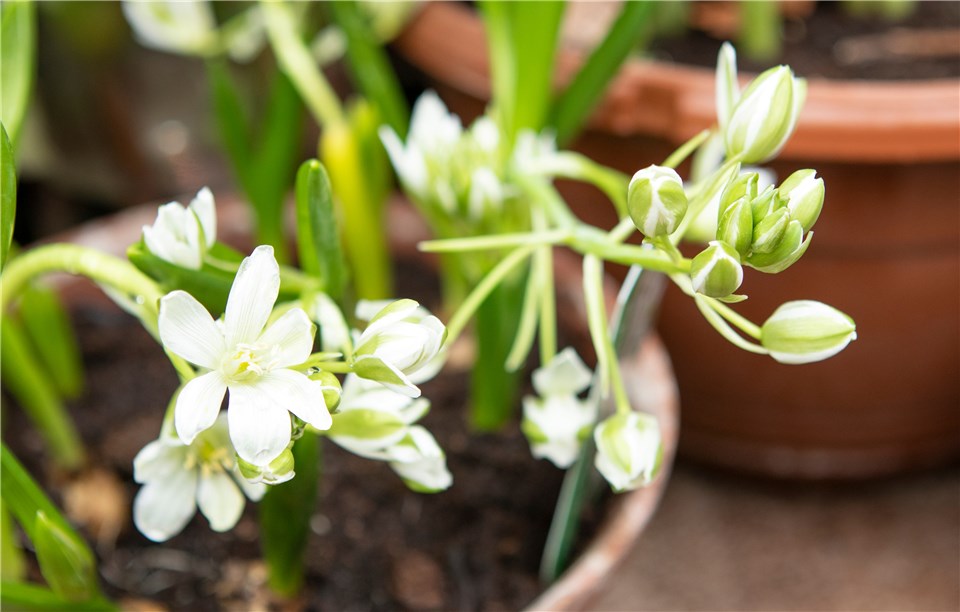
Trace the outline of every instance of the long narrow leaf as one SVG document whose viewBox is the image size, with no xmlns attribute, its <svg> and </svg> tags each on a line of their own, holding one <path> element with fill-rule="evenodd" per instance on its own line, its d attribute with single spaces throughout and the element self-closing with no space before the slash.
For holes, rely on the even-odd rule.
<svg viewBox="0 0 960 612">
<path fill-rule="evenodd" d="M 306 272 L 322 280 L 326 291 L 335 301 L 343 296 L 346 282 L 346 272 L 334 208 L 330 179 L 324 166 L 318 160 L 309 160 L 300 167 L 297 175 L 296 188 L 297 243 L 301 267 Z"/>
<path fill-rule="evenodd" d="M 320 461 L 319 438 L 311 433 L 307 433 L 296 441 L 293 448 L 296 476 L 287 482 L 271 487 L 259 505 L 261 533 L 261 543 L 268 570 L 268 580 L 272 589 L 283 596 L 292 596 L 298 592 L 303 582 L 303 559 L 309 536 L 309 521 L 316 507 Z"/>
<path fill-rule="evenodd" d="M 92 552 L 84 542 L 52 520 L 42 511 L 37 511 L 33 536 L 33 541 L 42 575 L 56 594 L 71 602 L 82 602 L 96 598 L 99 594 L 99 589 L 97 584 L 95 560 Z"/>
<path fill-rule="evenodd" d="M 13 515 L 31 540 L 34 540 L 36 515 L 42 511 L 49 521 L 55 524 L 74 541 L 78 547 L 86 544 L 76 533 L 52 502 L 44 493 L 15 457 L 4 444 L 0 444 L 0 493 L 8 509 Z"/>
<path fill-rule="evenodd" d="M 105 612 L 117 609 L 111 603 L 103 599 L 99 599 L 83 602 L 71 602 L 58 595 L 50 589 L 36 585 L 19 582 L 3 581 L 0 585 L 0 607 L 4 610 L 12 610 L 32 612 L 63 612 L 67 610 L 74 612 Z"/>
<path fill-rule="evenodd" d="M 48 376 L 61 396 L 67 398 L 76 398 L 83 390 L 83 366 L 78 343 L 72 329 L 69 317 L 56 293 L 52 289 L 39 285 L 34 285 L 21 295 L 20 315 L 28 334 L 31 345 L 36 349 L 36 354 L 46 368 Z"/>
<path fill-rule="evenodd" d="M 353 79 L 366 99 L 376 105 L 382 118 L 401 138 L 405 138 L 409 120 L 410 111 L 403 94 L 402 89 L 381 43 L 372 31 L 355 1 L 350 0 L 327 3 L 334 20 L 346 37 L 346 56 L 350 66 Z"/>
<path fill-rule="evenodd" d="M 554 72 L 554 61 L 561 21 L 565 6 L 564 2 L 553 0 L 545 0 L 537 2 L 520 2 L 508 3 L 512 11 L 511 22 L 511 42 L 516 63 L 516 74 L 514 129 L 518 131 L 524 129 L 540 130 L 545 123 L 552 95 L 552 80 Z"/>
<path fill-rule="evenodd" d="M 635 0 L 623 3 L 623 9 L 604 40 L 598 45 L 555 103 L 550 122 L 556 129 L 558 142 L 565 143 L 575 136 L 588 117 L 590 112 L 623 62 L 637 43 L 652 14 L 654 2 L 647 0 Z"/>
<path fill-rule="evenodd" d="M 0 580 L 7 581 L 18 581 L 23 579 L 26 574 L 26 563 L 22 549 L 18 545 L 15 529 L 12 519 L 1 496 L 0 498 Z"/>
<path fill-rule="evenodd" d="M 0 373 L 5 387 L 27 413 L 38 429 L 48 445 L 52 455 L 62 467 L 69 469 L 77 468 L 82 464 L 84 455 L 83 447 L 70 416 L 55 392 L 48 375 L 31 348 L 20 325 L 8 315 L 2 314 L 0 318 Z"/>
<path fill-rule="evenodd" d="M 0 142 L 0 269 L 5 265 L 11 247 L 16 213 L 16 198 L 17 182 L 13 147 L 4 125 L 0 123 L 0 132 L 2 132 L 2 142 Z"/>
<path fill-rule="evenodd" d="M 7 0 L 0 5 L 0 117 L 12 142 L 17 142 L 29 99 L 34 73 L 36 58 L 36 10 L 33 2 Z"/>
</svg>

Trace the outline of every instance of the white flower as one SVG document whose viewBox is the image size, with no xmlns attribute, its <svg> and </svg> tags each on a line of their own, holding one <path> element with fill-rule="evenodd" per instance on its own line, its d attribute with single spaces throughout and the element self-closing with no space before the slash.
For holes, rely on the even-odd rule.
<svg viewBox="0 0 960 612">
<path fill-rule="evenodd" d="M 137 494 L 133 506 L 133 517 L 138 530 L 153 541 L 164 541 L 179 533 L 194 515 L 198 506 L 209 521 L 212 529 L 220 532 L 229 530 L 237 523 L 245 505 L 244 495 L 257 502 L 265 493 L 265 486 L 246 483 L 237 473 L 234 461 L 234 450 L 228 437 L 226 419 L 221 417 L 189 445 L 185 445 L 175 436 L 162 434 L 160 438 L 146 445 L 134 458 L 134 480 L 144 485 Z"/>
<path fill-rule="evenodd" d="M 209 189 L 205 187 L 199 191 L 188 207 L 184 207 L 178 202 L 171 202 L 159 207 L 156 220 L 152 226 L 143 226 L 144 242 L 151 253 L 164 260 L 182 267 L 192 269 L 201 269 L 204 255 L 216 242 L 217 222 L 213 195 Z"/>
<path fill-rule="evenodd" d="M 605 420 L 594 429 L 594 437 L 597 449 L 595 465 L 598 470 L 616 491 L 631 490 L 647 484 L 653 479 L 659 466 L 661 449 L 661 437 L 657 421 L 651 416 L 635 412 L 617 414 Z"/>
<path fill-rule="evenodd" d="M 387 450 L 389 465 L 401 478 L 409 488 L 417 492 L 431 493 L 448 489 L 452 483 L 452 475 L 446 466 L 445 455 L 430 432 L 420 426 L 414 426 L 409 428 L 405 438 Z"/>
<path fill-rule="evenodd" d="M 583 440 L 588 434 L 597 417 L 597 407 L 595 402 L 580 400 L 576 396 L 590 385 L 591 373 L 573 348 L 568 347 L 553 358 L 547 366 L 537 369 L 533 374 L 533 385 L 540 397 L 525 397 L 523 401 L 524 419 L 522 426 L 524 432 L 530 441 L 533 455 L 538 458 L 547 458 L 558 467 L 567 468 L 576 460 Z"/>
<path fill-rule="evenodd" d="M 423 398 L 416 399 L 395 392 L 378 383 L 349 374 L 344 381 L 339 409 L 327 436 L 338 445 L 358 455 L 374 459 L 386 459 L 385 449 L 401 441 L 408 434 L 408 427 L 420 419 L 429 410 L 430 402 Z"/>
<path fill-rule="evenodd" d="M 228 416 L 231 439 L 241 458 L 255 465 L 266 466 L 285 449 L 291 438 L 289 411 L 319 430 L 328 429 L 332 421 L 323 399 L 321 383 L 312 381 L 303 373 L 289 368 L 306 361 L 312 350 L 314 335 L 313 326 L 305 312 L 298 308 L 290 309 L 267 327 L 267 322 L 279 293 L 280 277 L 272 247 L 260 246 L 241 263 L 229 295 L 223 319 L 217 323 L 197 300 L 184 291 L 173 291 L 160 301 L 159 334 L 165 348 L 203 369 L 204 373 L 189 381 L 180 392 L 175 409 L 176 431 L 184 443 L 190 444 L 198 434 L 214 424 L 226 390 L 230 391 Z"/>
<path fill-rule="evenodd" d="M 123 0 L 122 5 L 124 15 L 143 45 L 163 51 L 195 55 L 206 55 L 212 53 L 217 43 L 216 22 L 210 2 L 206 0 L 199 1 L 183 0 Z"/>
<path fill-rule="evenodd" d="M 420 391 L 416 383 L 423 382 L 435 375 L 442 363 L 443 356 L 441 350 L 445 335 L 445 328 L 442 322 L 413 300 L 405 299 L 389 303 L 377 312 L 355 343 L 354 371 L 358 376 L 379 382 L 394 391 L 412 397 L 419 397 Z M 384 302 L 361 302 L 357 308 L 357 318 L 365 318 L 371 310 Z"/>
</svg>

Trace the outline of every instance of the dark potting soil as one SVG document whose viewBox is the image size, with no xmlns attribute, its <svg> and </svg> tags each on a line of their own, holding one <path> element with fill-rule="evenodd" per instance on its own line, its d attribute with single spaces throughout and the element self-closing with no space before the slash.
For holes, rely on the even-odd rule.
<svg viewBox="0 0 960 612">
<path fill-rule="evenodd" d="M 498 433 L 477 435 L 465 425 L 468 371 L 453 371 L 423 385 L 424 395 L 432 400 L 432 410 L 422 421 L 445 450 L 455 483 L 450 490 L 433 496 L 410 492 L 386 464 L 361 459 L 324 440 L 321 497 L 312 519 L 306 558 L 306 583 L 301 597 L 284 603 L 270 595 L 259 550 L 256 505 L 249 503 L 238 525 L 230 533 L 214 533 L 199 512 L 182 533 L 163 544 L 151 543 L 136 530 L 129 518 L 130 504 L 139 487 L 132 480 L 132 461 L 138 450 L 157 436 L 164 410 L 178 381 L 158 346 L 134 320 L 112 308 L 81 306 L 72 312 L 85 360 L 87 389 L 70 408 L 90 455 L 90 470 L 82 477 L 87 487 L 51 469 L 43 454 L 43 442 L 19 410 L 7 410 L 4 439 L 60 506 L 98 507 L 105 523 L 83 529 L 89 541 L 96 543 L 103 590 L 124 609 L 156 609 L 157 603 L 176 610 L 257 609 L 306 610 L 519 609 L 543 590 L 536 572 L 563 473 L 546 462 L 534 460 L 515 421 Z M 421 266 L 399 268 L 404 286 L 400 293 L 436 308 L 436 288 Z M 590 535 L 600 511 L 589 517 L 585 535 Z M 34 567 L 33 579 L 42 580 Z"/>
<path fill-rule="evenodd" d="M 802 18 L 786 18 L 783 25 L 783 48 L 781 57 L 754 62 L 742 52 L 738 54 L 739 68 L 746 72 L 760 72 L 775 64 L 788 64 L 799 76 L 852 80 L 915 80 L 960 77 L 960 1 L 924 1 L 913 3 L 914 11 L 902 19 L 893 21 L 878 15 L 860 16 L 852 14 L 845 3 L 820 1 L 810 15 Z M 648 52 L 654 58 L 678 63 L 714 67 L 718 50 L 722 41 L 701 30 L 690 29 L 677 37 L 656 40 Z"/>
</svg>

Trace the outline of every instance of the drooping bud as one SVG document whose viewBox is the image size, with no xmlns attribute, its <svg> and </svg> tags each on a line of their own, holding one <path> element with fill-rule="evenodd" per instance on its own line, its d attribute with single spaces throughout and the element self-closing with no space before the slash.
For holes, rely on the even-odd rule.
<svg viewBox="0 0 960 612">
<path fill-rule="evenodd" d="M 734 248 L 722 241 L 711 241 L 708 247 L 692 260 L 690 274 L 693 289 L 698 293 L 711 297 L 727 297 L 736 291 L 742 283 L 743 273 L 739 255 Z"/>
<path fill-rule="evenodd" d="M 740 254 L 741 258 L 745 257 L 749 252 L 753 239 L 754 226 L 751 206 L 747 197 L 742 197 L 727 208 L 721 216 L 716 235 L 717 239 L 730 245 Z"/>
<path fill-rule="evenodd" d="M 595 463 L 596 467 L 615 491 L 631 490 L 650 483 L 658 471 L 662 454 L 660 430 L 655 418 L 635 411 L 623 414 L 617 414 L 601 422 L 594 430 L 594 438 L 597 449 Z"/>
<path fill-rule="evenodd" d="M 337 411 L 341 400 L 342 388 L 339 379 L 332 373 L 325 371 L 320 371 L 307 376 L 312 380 L 320 382 L 320 388 L 323 394 L 324 400 L 328 410 L 333 414 Z"/>
<path fill-rule="evenodd" d="M 629 185 L 627 205 L 628 211 L 637 228 L 647 237 L 664 236 L 671 234 L 677 229 L 687 210 L 687 199 L 683 189 L 682 181 L 676 171 L 670 168 L 652 165 L 635 173 Z"/>
<path fill-rule="evenodd" d="M 806 300 L 789 302 L 781 305 L 761 327 L 761 343 L 776 361 L 787 364 L 801 364 L 814 362 L 826 359 L 838 353 L 857 337 L 855 323 L 849 316 L 830 306 L 819 302 Z"/>
<path fill-rule="evenodd" d="M 755 253 L 769 253 L 775 250 L 783 239 L 788 225 L 791 221 L 790 217 L 789 210 L 785 208 L 781 208 L 772 212 L 763 218 L 753 229 L 753 240 L 751 246 L 751 250 Z"/>
<path fill-rule="evenodd" d="M 741 156 L 743 163 L 759 163 L 774 157 L 792 134 L 806 95 L 806 84 L 804 80 L 796 78 L 788 66 L 778 66 L 765 71 L 749 85 L 734 108 L 724 131 L 728 157 Z"/>
<path fill-rule="evenodd" d="M 804 169 L 794 173 L 784 181 L 778 189 L 780 197 L 786 201 L 786 205 L 790 212 L 791 218 L 799 221 L 805 232 L 810 230 L 818 219 L 823 206 L 825 194 L 825 187 L 823 179 L 816 177 L 816 170 L 810 169 Z"/>
<path fill-rule="evenodd" d="M 295 476 L 295 462 L 292 450 L 288 448 L 266 466 L 257 466 L 237 456 L 237 466 L 241 474 L 248 482 L 275 485 L 288 481 Z"/>
</svg>

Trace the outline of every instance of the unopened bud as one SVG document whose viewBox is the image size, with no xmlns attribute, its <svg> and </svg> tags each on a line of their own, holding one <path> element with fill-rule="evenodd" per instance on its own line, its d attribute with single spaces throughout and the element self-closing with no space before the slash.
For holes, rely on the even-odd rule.
<svg viewBox="0 0 960 612">
<path fill-rule="evenodd" d="M 794 173 L 783 182 L 779 188 L 779 196 L 785 200 L 792 218 L 800 222 L 805 232 L 810 230 L 818 219 L 823 206 L 825 193 L 824 179 L 816 177 L 816 171 L 812 169 L 804 169 Z"/>
<path fill-rule="evenodd" d="M 855 323 L 849 316 L 834 308 L 816 301 L 793 301 L 781 305 L 761 327 L 761 343 L 775 360 L 787 364 L 799 364 L 815 362 L 826 359 L 838 353 L 857 337 Z"/>
<path fill-rule="evenodd" d="M 740 156 L 744 163 L 756 163 L 765 161 L 775 156 L 787 141 L 793 131 L 806 94 L 805 80 L 796 78 L 788 66 L 780 66 L 769 69 L 756 78 L 743 93 L 733 110 L 724 131 L 728 157 Z"/>
<path fill-rule="evenodd" d="M 723 216 L 729 207 L 742 198 L 746 198 L 747 201 L 752 201 L 756 198 L 758 193 L 759 175 L 755 172 L 746 172 L 737 176 L 726 185 L 720 200 L 718 220 Z"/>
<path fill-rule="evenodd" d="M 266 466 L 258 466 L 248 462 L 238 456 L 237 463 L 240 474 L 247 480 L 254 483 L 260 483 L 272 485 L 283 483 L 293 478 L 295 474 L 295 460 L 291 449 L 287 448 L 276 458 Z"/>
<path fill-rule="evenodd" d="M 751 246 L 751 250 L 755 253 L 769 253 L 775 250 L 783 239 L 790 220 L 789 210 L 785 208 L 780 208 L 763 218 L 755 227 L 753 231 L 753 240 Z"/>
<path fill-rule="evenodd" d="M 309 375 L 310 379 L 321 383 L 320 388 L 323 394 L 324 401 L 327 408 L 331 413 L 335 413 L 341 400 L 342 390 L 341 384 L 339 380 L 334 374 L 327 371 L 320 371 Z"/>
<path fill-rule="evenodd" d="M 798 221 L 792 220 L 788 225 L 776 249 L 768 253 L 753 253 L 744 262 L 757 270 L 766 273 L 778 273 L 786 269 L 798 260 L 806 252 L 814 232 L 809 232 L 804 239 L 802 227 Z"/>
<path fill-rule="evenodd" d="M 629 185 L 627 206 L 629 214 L 637 227 L 645 236 L 650 237 L 669 235 L 677 229 L 687 210 L 687 200 L 680 177 L 674 169 L 652 165 L 635 173 Z"/>
<path fill-rule="evenodd" d="M 711 241 L 708 247 L 692 260 L 690 274 L 693 289 L 698 293 L 711 297 L 727 297 L 736 291 L 742 283 L 743 273 L 739 255 L 734 248 L 722 241 Z"/>
<path fill-rule="evenodd" d="M 754 228 L 752 211 L 748 197 L 742 197 L 727 208 L 721 216 L 716 235 L 717 239 L 729 244 L 740 254 L 741 258 L 747 255 L 753 240 Z"/>
</svg>

